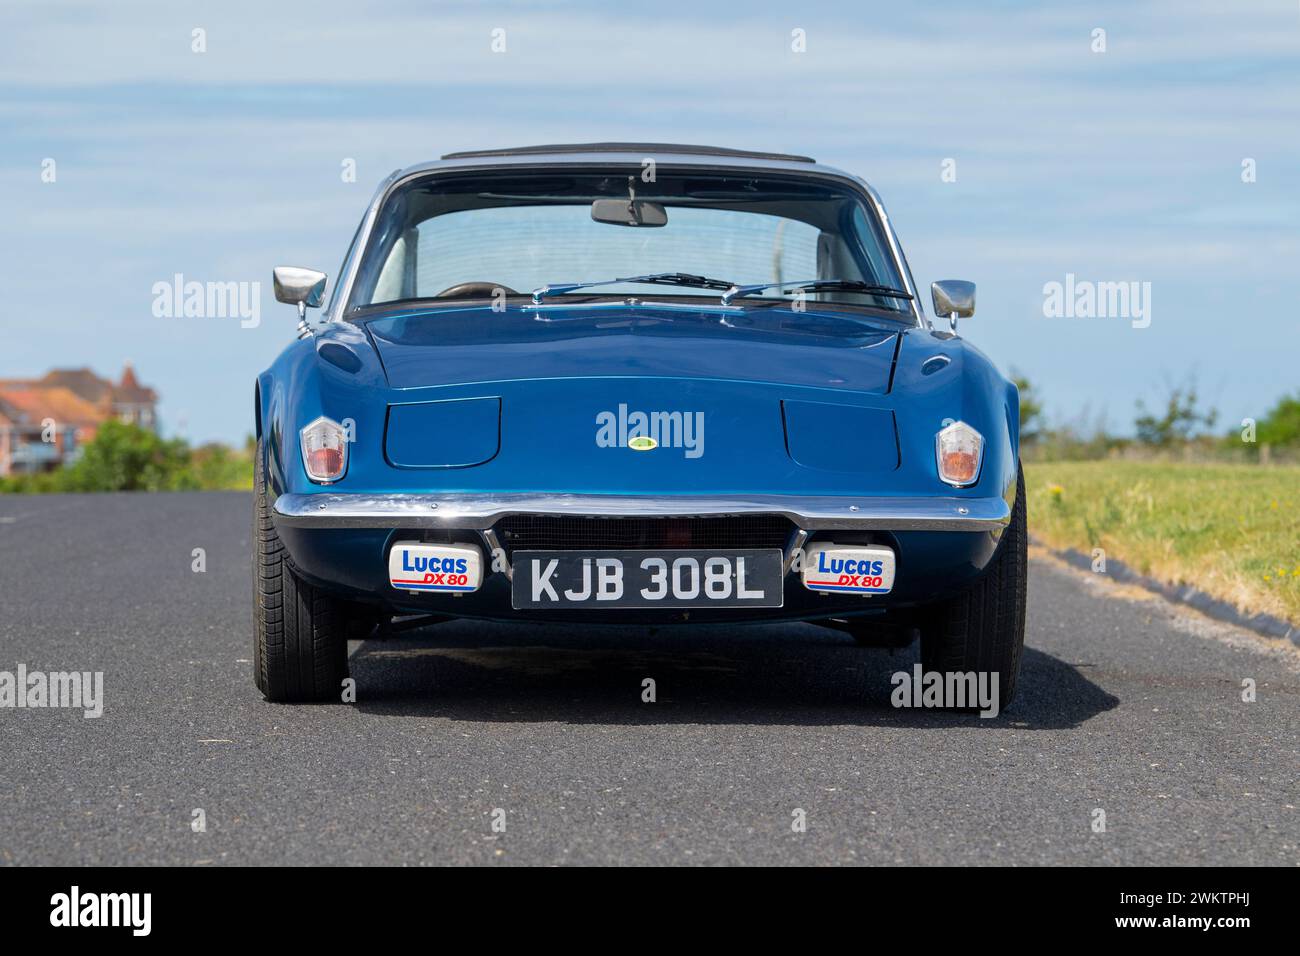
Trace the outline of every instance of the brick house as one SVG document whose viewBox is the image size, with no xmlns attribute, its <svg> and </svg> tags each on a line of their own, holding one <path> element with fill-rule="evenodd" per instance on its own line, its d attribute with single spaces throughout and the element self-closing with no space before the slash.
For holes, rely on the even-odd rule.
<svg viewBox="0 0 1300 956">
<path fill-rule="evenodd" d="M 53 470 L 75 459 L 81 446 L 93 438 L 99 425 L 114 418 L 156 431 L 156 391 L 140 385 L 129 362 L 116 383 L 100 377 L 88 368 L 51 370 L 43 378 L 31 380 L 0 380 L 0 477 L 14 473 Z"/>
</svg>

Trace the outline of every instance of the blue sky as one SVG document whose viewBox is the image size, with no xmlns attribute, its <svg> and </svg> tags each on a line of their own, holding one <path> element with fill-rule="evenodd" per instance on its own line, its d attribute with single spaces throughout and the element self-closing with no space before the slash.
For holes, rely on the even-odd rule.
<svg viewBox="0 0 1300 956">
<path fill-rule="evenodd" d="M 1218 2 L 956 3 L 408 3 L 89 3 L 7 1 L 0 15 L 0 377 L 36 375 L 53 366 L 89 366 L 116 374 L 126 359 L 162 394 L 164 426 L 193 440 L 240 440 L 249 430 L 253 378 L 293 336 L 295 314 L 270 295 L 274 264 L 313 265 L 333 275 L 372 189 L 390 170 L 458 149 L 543 142 L 613 140 L 695 142 L 806 153 L 865 177 L 880 191 L 905 244 L 918 284 L 952 276 L 978 282 L 978 311 L 962 331 L 1000 364 L 1029 374 L 1057 422 L 1104 415 L 1112 429 L 1127 430 L 1137 398 L 1153 403 L 1192 373 L 1226 425 L 1263 413 L 1283 392 L 1300 390 L 1300 323 L 1293 294 L 1300 271 L 1300 4 L 1293 0 Z M 201 281 L 262 281 L 261 325 L 243 329 L 238 319 L 154 318 L 152 286 L 177 274 Z M 1044 318 L 1043 285 L 1070 274 L 1090 280 L 1151 282 L 1151 325 L 1137 330 L 1127 319 Z M 506 53 L 492 53 L 492 30 L 505 29 Z M 191 51 L 194 28 L 206 31 L 206 53 Z M 41 182 L 44 159 L 56 160 L 56 182 Z M 1106 53 L 1093 53 L 1093 30 L 1106 30 Z M 1242 183 L 1243 159 L 1255 160 L 1256 182 Z M 791 51 L 793 30 L 806 32 L 806 53 Z M 356 183 L 341 179 L 344 160 L 356 160 Z M 956 182 L 940 178 L 946 158 L 956 160 Z"/>
</svg>

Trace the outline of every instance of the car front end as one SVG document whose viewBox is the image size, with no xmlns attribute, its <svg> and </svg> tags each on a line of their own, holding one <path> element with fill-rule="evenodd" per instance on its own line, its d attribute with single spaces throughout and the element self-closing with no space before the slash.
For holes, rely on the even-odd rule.
<svg viewBox="0 0 1300 956">
<path fill-rule="evenodd" d="M 820 168 L 791 170 L 800 161 L 672 155 L 644 182 L 627 156 L 467 158 L 389 178 L 366 215 L 326 318 L 260 377 L 256 398 L 264 523 L 295 582 L 366 621 L 447 619 L 645 623 L 796 620 L 830 623 L 870 643 L 910 639 L 925 610 L 959 598 L 988 574 L 1019 508 L 1016 389 L 969 343 L 925 319 L 883 207 L 863 183 Z M 753 284 L 680 272 L 637 273 L 624 265 L 661 262 L 675 224 L 671 254 L 730 266 Z M 776 279 L 764 282 L 753 248 L 771 256 Z M 586 281 L 557 282 L 557 254 Z"/>
</svg>

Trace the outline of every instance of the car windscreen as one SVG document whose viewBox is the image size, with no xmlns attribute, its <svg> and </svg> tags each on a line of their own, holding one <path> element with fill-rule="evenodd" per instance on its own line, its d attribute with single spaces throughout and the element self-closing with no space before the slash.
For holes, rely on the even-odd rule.
<svg viewBox="0 0 1300 956">
<path fill-rule="evenodd" d="M 400 185 L 385 201 L 364 249 L 348 309 L 415 300 L 468 298 L 529 293 L 543 286 L 565 283 L 604 283 L 619 277 L 667 274 L 715 277 L 739 285 L 839 280 L 892 289 L 905 288 L 876 216 L 850 187 L 804 177 L 698 171 L 645 177 L 638 172 L 566 172 L 546 169 L 432 175 Z M 844 289 L 805 291 L 775 287 L 761 297 L 866 307 L 911 316 L 907 299 Z M 606 284 L 588 294 L 663 298 L 675 295 L 716 296 L 719 292 L 636 283 Z"/>
</svg>

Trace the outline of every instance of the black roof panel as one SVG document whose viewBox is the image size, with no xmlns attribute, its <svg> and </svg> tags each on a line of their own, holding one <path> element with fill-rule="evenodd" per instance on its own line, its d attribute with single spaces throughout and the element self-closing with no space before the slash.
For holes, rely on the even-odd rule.
<svg viewBox="0 0 1300 956">
<path fill-rule="evenodd" d="M 613 152 L 651 154 L 671 153 L 693 155 L 710 155 L 808 163 L 815 163 L 814 159 L 807 156 L 719 147 L 680 144 L 603 142 L 599 143 L 542 145 L 511 148 L 454 152 L 441 156 L 443 160 L 524 155 L 575 153 L 596 153 Z"/>
</svg>

